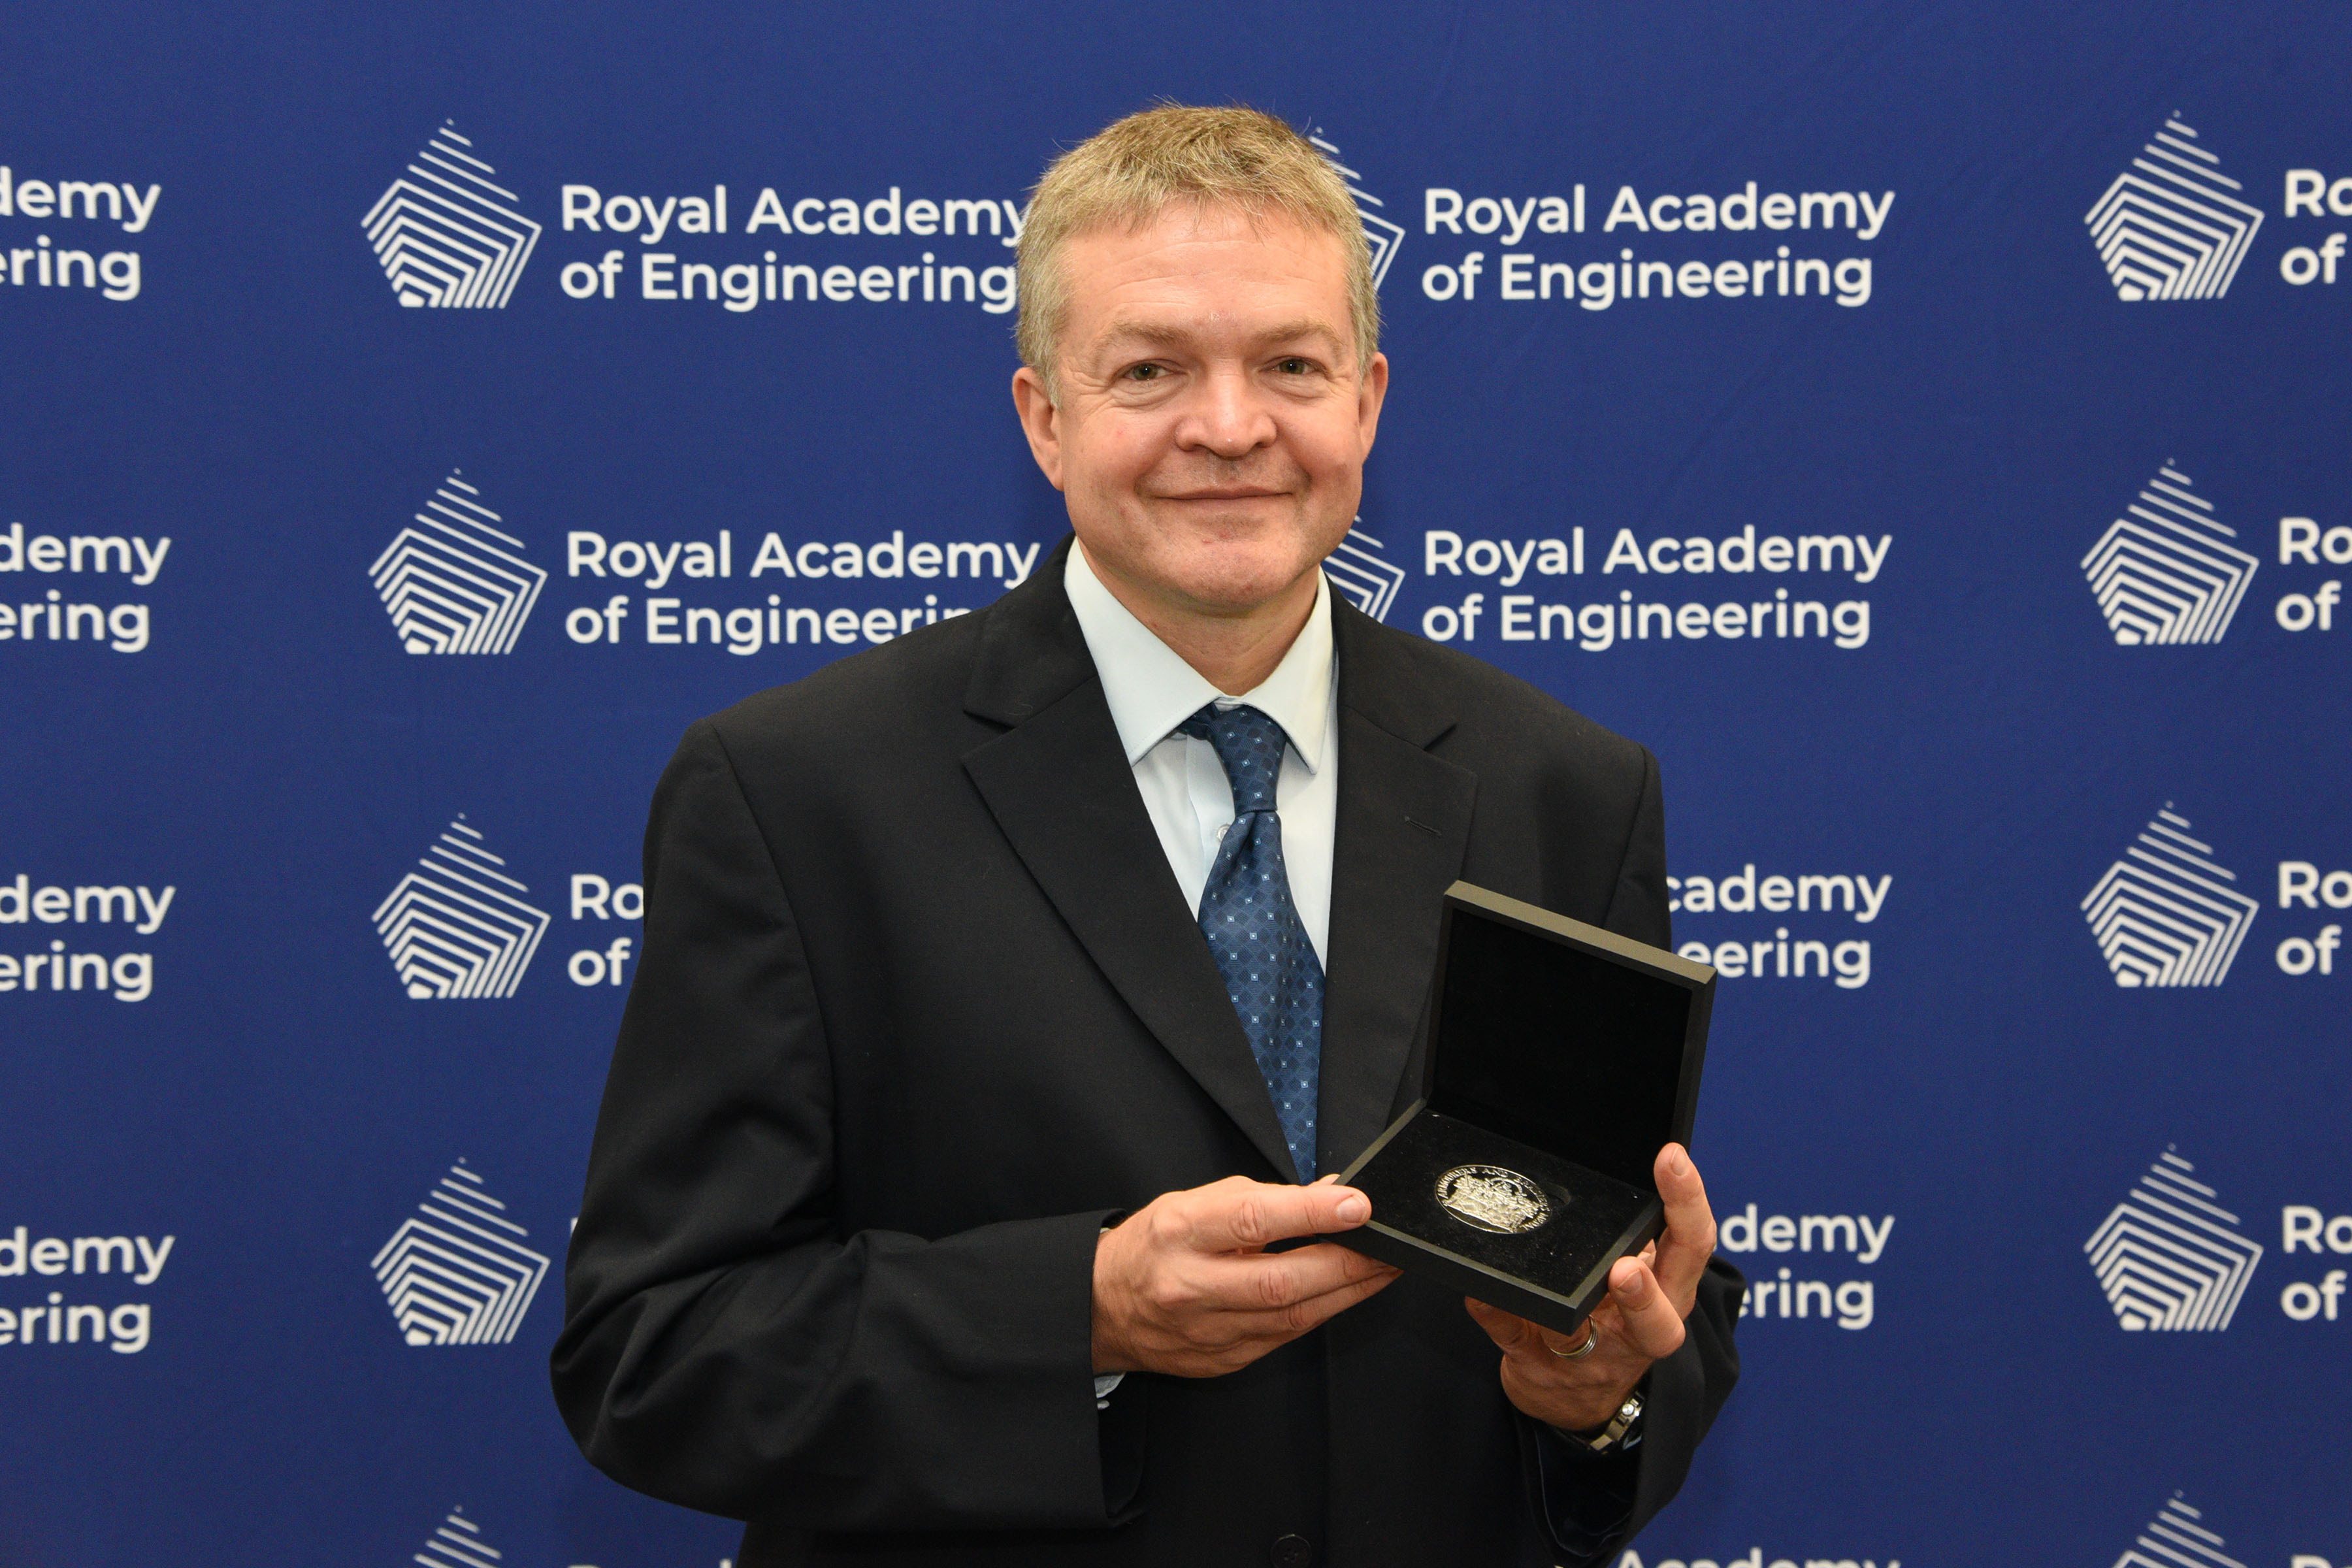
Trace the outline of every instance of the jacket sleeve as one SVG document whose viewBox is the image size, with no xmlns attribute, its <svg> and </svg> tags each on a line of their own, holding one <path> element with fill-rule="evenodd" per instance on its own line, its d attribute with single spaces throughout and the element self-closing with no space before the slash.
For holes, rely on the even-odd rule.
<svg viewBox="0 0 2352 1568">
<path fill-rule="evenodd" d="M 1100 1213 L 995 1224 L 941 1238 L 872 1230 L 845 1235 L 836 1220 L 831 1057 L 821 1006 L 782 879 L 717 731 L 707 721 L 689 731 L 657 790 L 646 835 L 645 944 L 608 1078 L 566 1271 L 566 1321 L 551 1358 L 556 1401 L 585 1457 L 618 1481 L 667 1500 L 711 1512 L 819 1530 L 1093 1526 L 1109 1523 L 1090 1364 L 1091 1272 Z"/>
<path fill-rule="evenodd" d="M 1548 1434 L 1535 1435 L 1528 1447 L 1538 1507 L 1566 1564 L 1603 1563 L 1623 1548 L 1681 1489 L 1696 1451 L 1738 1381 L 1739 1364 L 1733 1333 L 1745 1291 L 1744 1277 L 1719 1257 L 1710 1260 L 1699 1281 L 1683 1346 L 1651 1367 L 1645 1389 L 1643 1443 L 1630 1454 L 1597 1461 L 1572 1453 Z M 1654 756 L 1644 749 L 1643 779 L 1605 926 L 1612 930 L 1658 947 L 1671 947 L 1661 777 Z"/>
<path fill-rule="evenodd" d="M 1663 949 L 1673 946 L 1667 889 L 1662 778 L 1654 754 L 1642 748 L 1643 775 L 1639 796 L 1632 812 L 1609 909 L 1602 924 L 1612 931 Z"/>
</svg>

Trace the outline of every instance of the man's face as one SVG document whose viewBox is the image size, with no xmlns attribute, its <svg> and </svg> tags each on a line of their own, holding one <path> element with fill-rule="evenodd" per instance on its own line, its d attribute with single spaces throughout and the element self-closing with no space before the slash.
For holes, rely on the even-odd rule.
<svg viewBox="0 0 2352 1568">
<path fill-rule="evenodd" d="M 1355 517 L 1387 377 L 1384 355 L 1358 365 L 1341 242 L 1278 215 L 1255 219 L 1234 209 L 1177 204 L 1134 233 L 1117 227 L 1072 238 L 1062 254 L 1068 295 L 1056 365 L 1059 399 L 1049 403 L 1039 377 L 1024 367 L 1014 382 L 1024 426 L 1043 472 L 1066 495 L 1072 524 L 1097 571 L 1166 614 L 1235 617 L 1301 592 Z"/>
</svg>

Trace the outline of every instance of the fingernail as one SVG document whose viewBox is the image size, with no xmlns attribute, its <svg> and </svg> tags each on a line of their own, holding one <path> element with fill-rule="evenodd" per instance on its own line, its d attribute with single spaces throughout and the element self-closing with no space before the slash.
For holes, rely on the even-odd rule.
<svg viewBox="0 0 2352 1568">
<path fill-rule="evenodd" d="M 1685 1151 L 1678 1145 L 1673 1148 L 1669 1162 L 1671 1169 L 1678 1175 L 1688 1173 L 1693 1167 Z"/>
<path fill-rule="evenodd" d="M 1370 1202 L 1360 1194 L 1351 1194 L 1339 1202 L 1336 1211 L 1337 1216 L 1340 1221 L 1349 1224 L 1360 1224 L 1369 1219 L 1370 1209 Z"/>
</svg>

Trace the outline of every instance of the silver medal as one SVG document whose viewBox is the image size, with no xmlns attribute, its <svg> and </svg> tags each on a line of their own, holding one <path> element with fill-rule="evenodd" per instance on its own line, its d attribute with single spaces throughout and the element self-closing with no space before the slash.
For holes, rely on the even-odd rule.
<svg viewBox="0 0 2352 1568">
<path fill-rule="evenodd" d="M 1496 1234 L 1518 1234 L 1537 1229 L 1552 1218 L 1552 1205 L 1541 1188 L 1531 1178 L 1500 1166 L 1473 1163 L 1454 1167 L 1438 1177 L 1434 1193 L 1440 1204 L 1454 1218 L 1475 1228 Z"/>
</svg>

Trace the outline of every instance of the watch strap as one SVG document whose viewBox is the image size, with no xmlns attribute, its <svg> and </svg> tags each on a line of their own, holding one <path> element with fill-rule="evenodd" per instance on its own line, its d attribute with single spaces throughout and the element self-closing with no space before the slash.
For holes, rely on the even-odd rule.
<svg viewBox="0 0 2352 1568">
<path fill-rule="evenodd" d="M 1629 1394 L 1608 1422 L 1596 1432 L 1563 1434 L 1572 1442 L 1596 1455 L 1636 1447 L 1640 1440 L 1639 1422 L 1643 1409 L 1643 1394 L 1637 1389 Z"/>
</svg>

